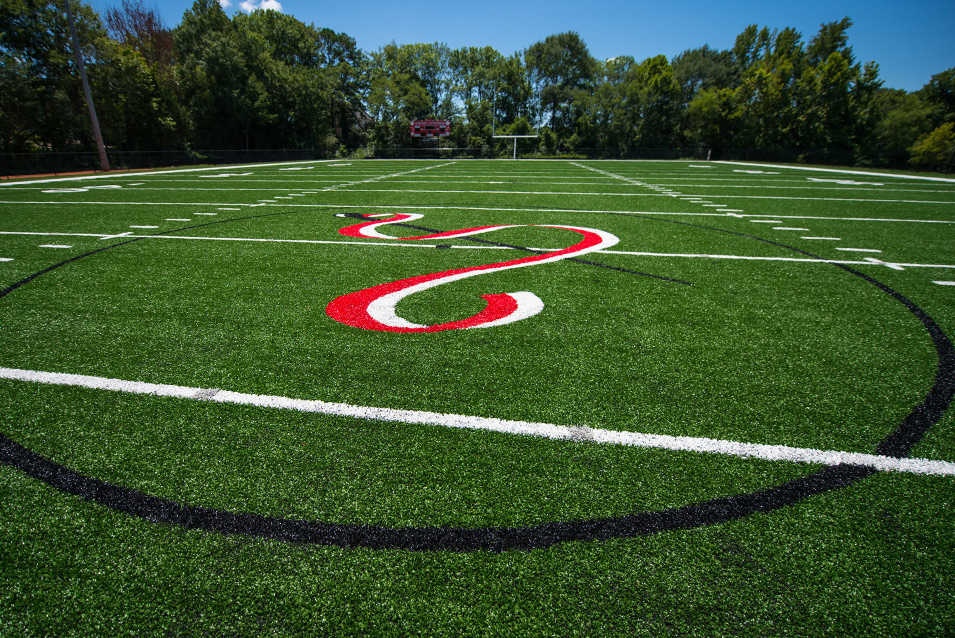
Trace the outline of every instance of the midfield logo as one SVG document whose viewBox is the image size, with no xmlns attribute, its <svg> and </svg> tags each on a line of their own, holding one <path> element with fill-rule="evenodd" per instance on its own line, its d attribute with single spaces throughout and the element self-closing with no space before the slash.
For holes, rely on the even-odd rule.
<svg viewBox="0 0 955 638">
<path fill-rule="evenodd" d="M 469 318 L 428 326 L 413 323 L 397 315 L 396 306 L 400 301 L 413 294 L 445 284 L 483 274 L 550 263 L 611 247 L 620 241 L 616 236 L 601 230 L 572 226 L 533 225 L 573 231 L 583 236 L 581 241 L 565 249 L 508 261 L 456 269 L 385 283 L 338 297 L 327 306 L 326 311 L 331 318 L 347 325 L 368 330 L 409 333 L 414 332 L 436 332 L 455 329 L 486 328 L 503 325 L 531 317 L 541 312 L 544 307 L 543 301 L 533 293 L 528 291 L 481 295 L 487 302 L 485 309 Z M 423 217 L 419 214 L 387 214 L 388 219 L 365 222 L 340 229 L 339 234 L 351 237 L 409 241 L 465 237 L 507 228 L 525 227 L 531 225 L 504 225 L 484 226 L 411 237 L 395 237 L 381 233 L 378 229 L 389 224 L 403 223 Z M 369 213 L 363 217 L 382 217 Z"/>
</svg>

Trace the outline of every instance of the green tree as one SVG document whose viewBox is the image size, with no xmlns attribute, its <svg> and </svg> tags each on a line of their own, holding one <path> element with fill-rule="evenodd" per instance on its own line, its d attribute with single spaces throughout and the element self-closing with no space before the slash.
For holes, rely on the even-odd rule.
<svg viewBox="0 0 955 638">
<path fill-rule="evenodd" d="M 736 102 L 736 92 L 730 88 L 714 88 L 700 90 L 690 103 L 686 112 L 686 123 L 683 132 L 685 139 L 698 148 L 712 150 L 714 158 L 718 158 L 722 150 L 733 145 L 738 133 L 738 112 Z"/>
<path fill-rule="evenodd" d="M 622 154 L 629 152 L 636 143 L 634 128 L 637 123 L 630 88 L 635 65 L 634 58 L 627 56 L 620 56 L 599 63 L 593 93 L 582 97 L 583 113 L 578 119 L 578 135 L 583 146 L 612 150 Z"/>
<path fill-rule="evenodd" d="M 921 98 L 933 107 L 933 122 L 937 124 L 955 121 L 955 66 L 932 76 L 930 80 L 919 92 Z"/>
<path fill-rule="evenodd" d="M 578 100 L 582 96 L 592 92 L 597 63 L 590 55 L 586 45 L 576 32 L 568 32 L 550 36 L 532 45 L 523 53 L 530 81 L 536 95 L 535 116 L 540 124 L 546 124 L 560 135 L 570 136 L 581 112 Z"/>
<path fill-rule="evenodd" d="M 497 104 L 497 89 L 499 85 L 504 89 L 504 83 L 501 77 L 505 59 L 498 51 L 491 47 L 467 47 L 450 51 L 448 61 L 451 84 L 451 97 L 464 119 L 456 122 L 452 128 L 452 138 L 454 146 L 465 146 L 473 148 L 481 148 L 489 146 L 493 120 L 498 121 L 492 110 Z"/>
<path fill-rule="evenodd" d="M 392 148 L 409 145 L 410 120 L 425 118 L 431 111 L 433 101 L 409 59 L 396 44 L 392 43 L 371 54 L 366 70 L 369 89 L 366 100 L 370 114 L 376 123 L 371 137 L 377 147 Z"/>
<path fill-rule="evenodd" d="M 732 51 L 717 51 L 706 45 L 700 48 L 687 50 L 674 57 L 670 63 L 674 74 L 674 78 L 681 90 L 681 102 L 684 109 L 700 91 L 713 88 L 735 88 L 739 82 L 740 71 L 734 60 Z"/>
<path fill-rule="evenodd" d="M 249 46 L 237 31 L 216 0 L 196 0 L 191 9 L 186 11 L 178 28 L 174 31 L 175 53 L 178 62 L 177 71 L 183 94 L 183 103 L 188 112 L 192 127 L 190 138 L 198 148 L 249 148 L 251 132 L 260 122 L 256 115 L 256 106 L 261 103 L 261 85 L 253 77 L 247 58 Z"/>
<path fill-rule="evenodd" d="M 951 171 L 955 165 L 955 123 L 947 122 L 926 135 L 910 148 L 911 156 L 910 163 L 917 168 L 927 170 L 940 170 Z"/>
<path fill-rule="evenodd" d="M 146 8 L 141 0 L 123 0 L 122 8 L 109 8 L 104 15 L 110 36 L 117 43 L 111 50 L 113 63 L 102 77 L 107 93 L 115 98 L 103 105 L 103 115 L 112 144 L 131 150 L 143 149 L 148 150 L 181 147 L 185 142 L 184 122 L 187 116 L 181 107 L 179 89 L 174 70 L 173 37 L 157 12 Z"/>
<path fill-rule="evenodd" d="M 62 3 L 42 0 L 4 0 L 0 5 L 0 138 L 0 148 L 6 151 L 43 150 L 89 150 L 93 149 L 91 125 L 77 73 Z M 77 30 L 93 87 L 94 100 L 99 105 L 107 101 L 93 81 L 100 73 L 99 67 L 109 59 L 106 51 L 109 40 L 97 14 L 87 5 L 77 1 L 73 7 Z"/>
<path fill-rule="evenodd" d="M 315 147 L 331 150 L 338 146 L 334 116 L 336 96 L 340 100 L 338 113 L 348 112 L 357 98 L 346 41 L 329 42 L 329 35 L 284 14 L 270 10 L 257 10 L 248 15 L 239 14 L 230 20 L 215 0 L 197 0 L 174 34 L 182 92 L 194 127 L 192 138 L 198 146 L 226 148 L 254 148 Z M 329 66 L 330 49 L 344 57 Z"/>
<path fill-rule="evenodd" d="M 676 140 L 679 116 L 680 88 L 676 82 L 672 68 L 665 56 L 659 55 L 648 59 L 629 69 L 627 91 L 633 128 L 636 133 L 636 142 L 638 147 L 659 149 L 670 147 Z"/>
</svg>

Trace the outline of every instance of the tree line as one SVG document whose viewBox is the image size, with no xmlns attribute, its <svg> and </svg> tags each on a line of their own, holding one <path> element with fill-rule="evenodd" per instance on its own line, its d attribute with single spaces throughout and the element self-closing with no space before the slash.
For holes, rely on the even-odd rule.
<svg viewBox="0 0 955 638">
<path fill-rule="evenodd" d="M 428 118 L 452 120 L 452 136 L 441 143 L 490 157 L 499 151 L 491 134 L 540 134 L 532 151 L 544 155 L 583 153 L 614 157 L 635 157 L 666 148 L 718 157 L 731 150 L 768 155 L 778 151 L 795 160 L 951 170 L 955 146 L 955 67 L 938 73 L 921 90 L 910 92 L 883 87 L 876 62 L 858 62 L 849 43 L 850 18 L 825 24 L 808 41 L 793 28 L 746 27 L 728 51 L 701 46 L 668 59 L 662 54 L 639 62 L 628 55 L 597 61 L 576 32 L 552 35 L 508 56 L 488 46 L 453 49 L 442 43 L 390 44 L 368 53 L 359 49 L 352 37 L 270 10 L 227 16 L 216 0 L 197 0 L 173 30 L 139 0 L 126 0 L 102 14 L 76 0 L 72 4 L 104 139 L 109 147 L 129 151 L 172 149 L 314 149 L 324 154 L 375 153 L 427 143 L 409 138 L 409 121 Z M 0 7 L 0 152 L 86 151 L 92 148 L 90 126 L 66 24 L 63 0 L 5 0 Z"/>
</svg>

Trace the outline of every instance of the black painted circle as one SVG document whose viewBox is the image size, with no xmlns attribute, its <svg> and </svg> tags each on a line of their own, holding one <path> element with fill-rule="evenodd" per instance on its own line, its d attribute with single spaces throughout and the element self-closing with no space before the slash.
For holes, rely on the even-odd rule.
<svg viewBox="0 0 955 638">
<path fill-rule="evenodd" d="M 419 551 L 498 551 L 542 548 L 569 541 L 598 540 L 646 535 L 672 530 L 686 529 L 735 520 L 757 512 L 771 512 L 817 494 L 845 487 L 878 472 L 873 468 L 849 465 L 832 466 L 777 486 L 749 493 L 659 511 L 590 520 L 553 522 L 529 527 L 486 527 L 482 528 L 426 527 L 390 528 L 375 526 L 304 521 L 185 505 L 83 475 L 49 460 L 0 433 L 0 460 L 59 490 L 149 521 L 220 533 L 248 535 L 295 543 Z M 876 454 L 900 458 L 908 455 L 911 449 L 942 416 L 955 395 L 955 348 L 940 326 L 913 302 L 876 279 L 841 264 L 833 265 L 872 284 L 904 305 L 921 323 L 932 340 L 939 360 L 932 389 L 893 432 L 877 446 Z M 66 260 L 27 277 L 0 292 L 0 299 L 42 275 L 75 261 L 143 239 L 139 238 L 118 243 Z M 640 218 L 736 235 L 771 244 L 815 258 L 811 253 L 786 245 L 734 231 L 646 216 Z M 264 214 L 211 222 L 154 234 L 158 236 L 205 226 L 303 212 L 299 211 Z"/>
</svg>

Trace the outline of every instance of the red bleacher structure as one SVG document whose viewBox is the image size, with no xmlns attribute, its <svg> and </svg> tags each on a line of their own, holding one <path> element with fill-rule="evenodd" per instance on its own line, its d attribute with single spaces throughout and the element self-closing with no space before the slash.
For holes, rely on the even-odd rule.
<svg viewBox="0 0 955 638">
<path fill-rule="evenodd" d="M 450 134 L 450 121 L 446 120 L 418 120 L 416 121 L 411 121 L 410 127 L 411 137 L 429 138 L 448 137 Z"/>
</svg>

